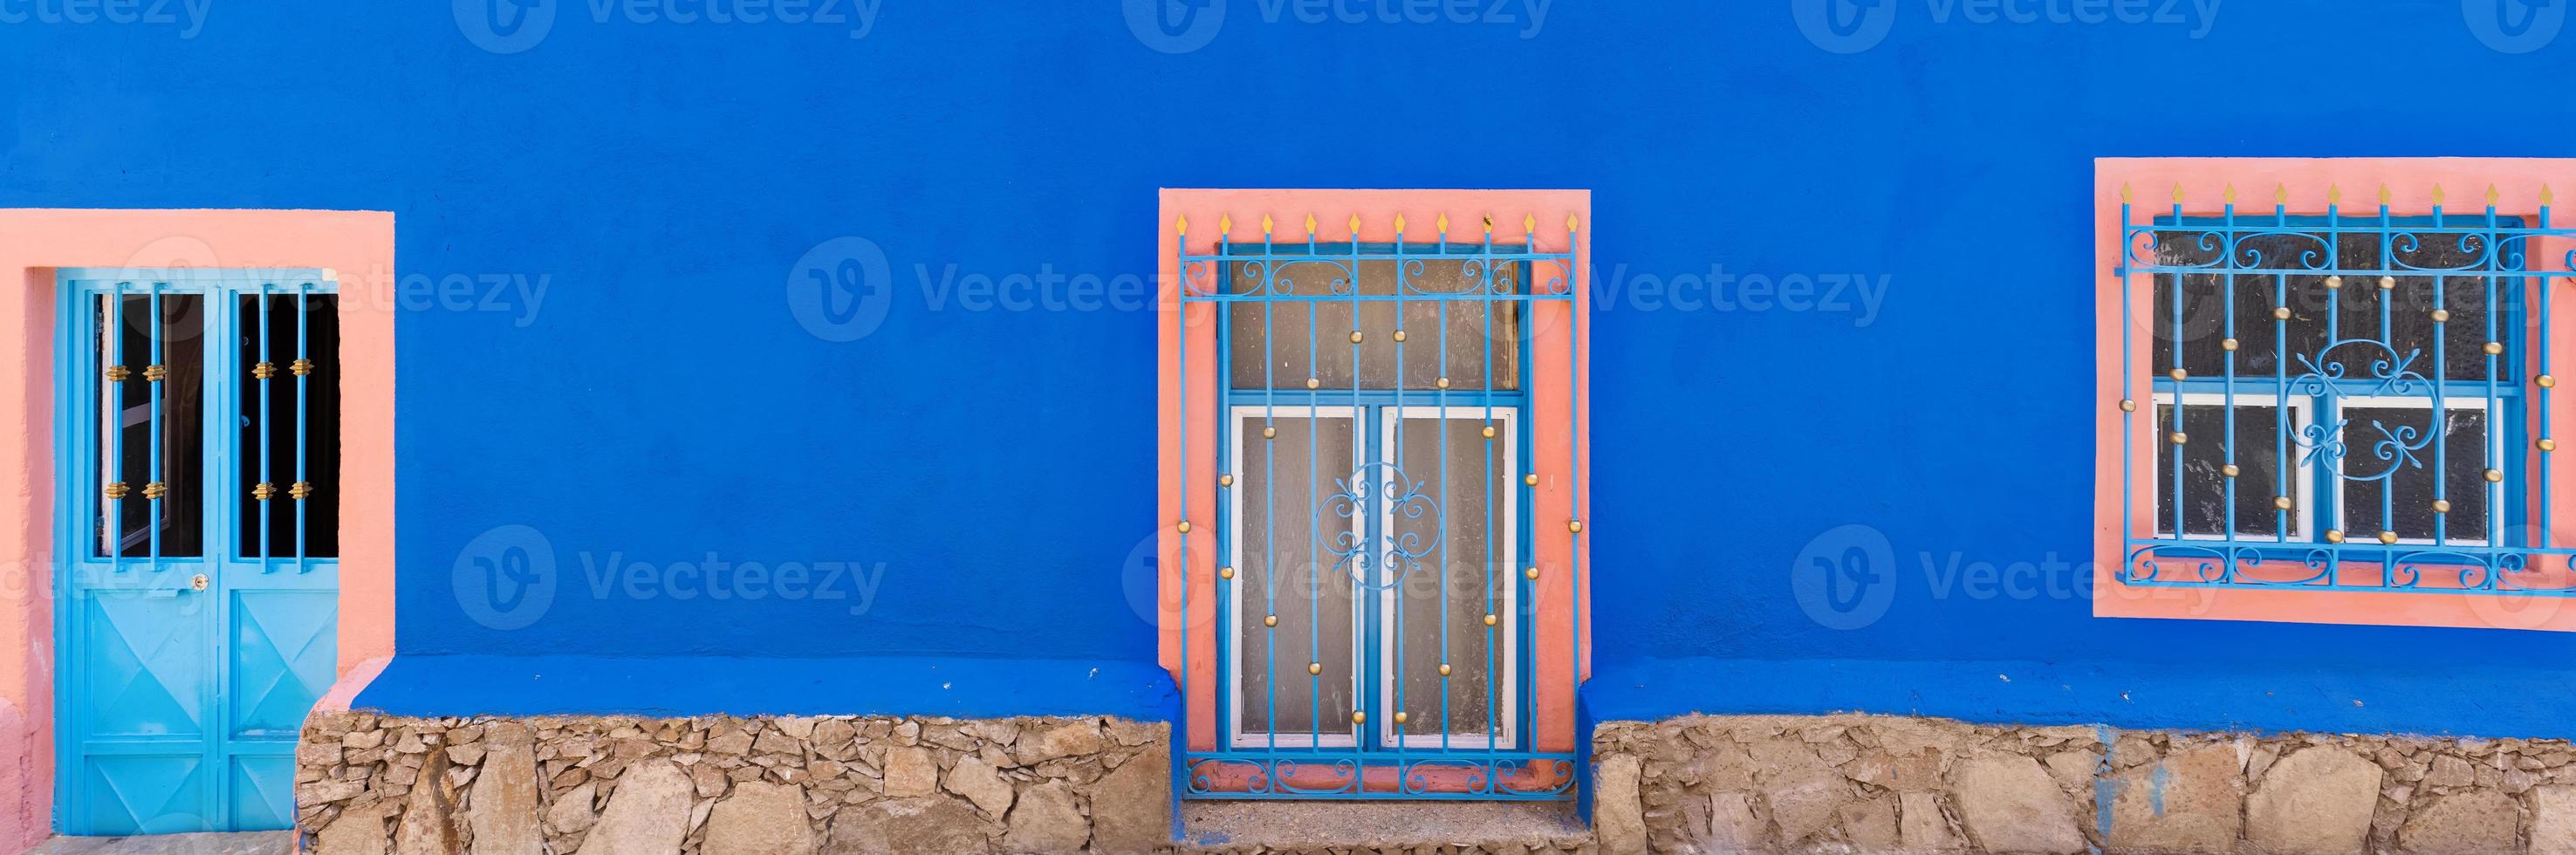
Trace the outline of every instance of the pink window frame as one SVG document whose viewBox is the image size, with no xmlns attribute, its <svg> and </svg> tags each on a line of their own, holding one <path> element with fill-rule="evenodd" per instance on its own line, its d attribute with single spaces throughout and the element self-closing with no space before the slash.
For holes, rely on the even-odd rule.
<svg viewBox="0 0 2576 855">
<path fill-rule="evenodd" d="M 1218 663 L 1214 653 L 1216 534 L 1212 524 L 1181 531 L 1180 520 L 1214 521 L 1219 410 L 1216 306 L 1180 302 L 1184 276 L 1178 261 L 1184 236 L 1174 225 L 1186 218 L 1190 252 L 1214 252 L 1222 222 L 1234 241 L 1259 241 L 1264 216 L 1301 235 L 1306 216 L 1338 226 L 1358 216 L 1360 242 L 1397 242 L 1399 217 L 1412 224 L 1406 239 L 1425 240 L 1442 216 L 1463 225 L 1490 215 L 1499 235 L 1522 236 L 1519 225 L 1534 218 L 1539 251 L 1574 251 L 1577 270 L 1539 268 L 1529 278 L 1540 288 L 1553 281 L 1573 290 L 1574 302 L 1540 302 L 1530 322 L 1533 359 L 1530 419 L 1536 432 L 1531 467 L 1541 477 L 1534 503 L 1536 565 L 1542 570 L 1534 610 L 1537 749 L 1544 751 L 1574 751 L 1575 687 L 1591 671 L 1588 382 L 1572 383 L 1589 363 L 1588 283 L 1590 192 L 1579 190 L 1369 190 L 1163 189 L 1158 220 L 1158 545 L 1158 658 L 1185 690 L 1184 738 L 1190 750 L 1213 750 L 1219 745 L 1215 709 Z M 1187 283 L 1194 293 L 1213 293 L 1209 273 L 1193 269 Z M 1569 633 L 1581 627 L 1579 667 Z M 1181 424 L 1190 425 L 1186 444 L 1178 432 Z M 1183 542 L 1189 543 L 1187 567 L 1181 561 Z M 1200 482 L 1183 485 L 1183 473 Z"/>
<path fill-rule="evenodd" d="M 53 582 L 54 482 L 54 363 L 59 268 L 324 268 L 338 276 L 343 382 L 342 501 L 336 697 L 341 705 L 391 658 L 394 648 L 394 227 L 390 213 L 292 210 L 114 210 L 0 209 L 0 280 L 18 283 L 14 291 L 0 293 L 0 356 L 0 419 L 17 439 L 0 443 L 0 472 L 25 473 L 0 492 L 0 561 L 16 600 L 0 608 L 0 650 L 18 651 L 0 658 L 0 802 L 0 847 L 30 847 L 51 834 L 55 768 Z"/>
<path fill-rule="evenodd" d="M 2322 215 L 2339 189 L 2345 214 L 2376 213 L 2383 186 L 2392 216 L 2428 216 L 2439 203 L 2446 215 L 2483 214 L 2489 187 L 2494 188 L 2496 213 L 2536 222 L 2552 187 L 2576 187 L 2576 159 L 2496 158 L 2108 158 L 2096 160 L 2096 492 L 2093 609 L 2095 616 L 2439 627 L 2473 627 L 2576 631 L 2576 604 L 2563 597 L 2280 588 L 2128 586 L 2119 581 L 2127 536 L 2152 537 L 2153 522 L 2143 519 L 2124 537 L 2122 515 L 2123 393 L 2146 394 L 2153 341 L 2152 283 L 2130 282 L 2128 311 L 2135 320 L 2127 363 L 2141 374 L 2124 386 L 2122 342 L 2121 214 L 2124 196 L 2131 198 L 2132 223 L 2171 213 L 2178 193 L 2185 216 L 2220 216 L 2231 196 L 2240 196 L 2237 213 L 2271 215 L 2276 192 L 2291 215 Z M 2527 250 L 2527 264 L 2540 275 L 2526 297 L 2536 303 L 2541 288 L 2567 289 L 2571 280 L 2563 275 L 2571 241 L 2548 239 Z M 2576 454 L 2532 454 L 2530 476 L 2576 486 Z M 2576 542 L 2576 502 L 2558 502 L 2545 526 L 2554 547 Z M 2554 354 L 2576 354 L 2576 322 L 2543 331 L 2530 311 L 2532 340 L 2546 334 Z M 2140 430 L 2129 436 L 2133 460 L 2154 460 L 2161 431 Z M 2567 425 L 2570 396 L 2557 395 L 2551 403 L 2555 425 Z M 2130 501 L 2153 508 L 2152 487 L 2140 479 Z M 2553 297 L 2562 317 L 2574 294 Z M 2536 412 L 2528 438 L 2541 438 Z M 2555 212 L 2554 226 L 2567 222 L 2564 212 Z"/>
</svg>

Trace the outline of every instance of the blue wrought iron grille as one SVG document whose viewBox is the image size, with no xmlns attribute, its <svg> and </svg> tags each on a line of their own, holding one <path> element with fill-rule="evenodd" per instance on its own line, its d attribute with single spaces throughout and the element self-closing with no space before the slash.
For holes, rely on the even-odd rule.
<svg viewBox="0 0 2576 855">
<path fill-rule="evenodd" d="M 2122 203 L 2124 559 L 2116 578 L 2132 586 L 2242 587 L 2568 596 L 2570 550 L 2546 530 L 2553 495 L 2542 463 L 2554 449 L 2549 420 L 2551 289 L 2526 263 L 2544 240 L 2576 234 L 2551 225 L 2545 198 L 2535 219 L 2498 215 L 2492 190 L 2483 211 L 2451 214 L 2436 204 L 2427 216 L 2399 216 L 2382 200 L 2375 212 L 2346 213 L 2337 201 L 2324 214 L 2239 210 L 2232 192 L 2220 216 L 2187 216 L 2179 192 L 2171 210 L 2149 214 Z M 2138 289 L 2148 289 L 2149 317 L 2137 317 Z M 2137 365 L 2138 336 L 2144 334 L 2151 365 Z"/>
<path fill-rule="evenodd" d="M 1187 590 L 1185 597 L 1212 598 L 1218 619 L 1212 631 L 1189 630 L 1182 645 L 1213 644 L 1217 652 L 1217 750 L 1184 752 L 1184 795 L 1194 798 L 1571 799 L 1576 754 L 1537 750 L 1533 626 L 1537 565 L 1532 560 L 1532 336 L 1534 306 L 1574 299 L 1556 270 L 1573 270 L 1573 253 L 1537 252 L 1534 231 L 1516 244 L 1492 236 L 1453 243 L 1443 216 L 1433 240 L 1392 243 L 1363 243 L 1356 218 L 1348 240 L 1328 241 L 1309 231 L 1302 240 L 1258 242 L 1220 241 L 1209 255 L 1179 251 L 1184 281 L 1213 284 L 1184 291 L 1185 302 L 1215 304 L 1220 372 L 1217 572 L 1211 590 Z M 1548 262 L 1550 281 L 1532 284 L 1533 262 Z"/>
</svg>

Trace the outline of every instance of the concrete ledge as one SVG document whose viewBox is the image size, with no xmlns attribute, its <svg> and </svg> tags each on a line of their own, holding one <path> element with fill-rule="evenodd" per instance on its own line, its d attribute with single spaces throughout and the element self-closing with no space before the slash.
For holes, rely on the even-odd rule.
<svg viewBox="0 0 2576 855">
<path fill-rule="evenodd" d="M 1181 852 L 1196 855 L 1344 855 L 1348 853 L 1456 853 L 1460 855 L 1588 855 L 1593 852 L 1591 835 L 1568 802 L 1399 801 L 1262 801 L 1193 801 L 1182 804 Z"/>
<path fill-rule="evenodd" d="M 1141 721 L 1173 721 L 1178 715 L 1178 696 L 1168 672 L 1148 662 L 1025 658 L 885 657 L 807 658 L 519 656 L 401 654 L 363 689 L 348 707 L 402 716 L 470 716 L 637 715 L 662 717 L 716 715 L 853 715 L 1003 718 L 1022 716 L 1108 716 Z"/>
<path fill-rule="evenodd" d="M 1930 716 L 1976 722 L 2045 725 L 2102 723 L 2125 728 L 2169 730 L 2504 736 L 2576 739 L 2576 671 L 2535 668 L 2520 662 L 2488 667 L 2469 662 L 2432 669 L 2368 665 L 2277 666 L 2237 654 L 2220 670 L 2178 652 L 2169 660 L 2044 663 L 2024 661 L 1778 660 L 1691 658 L 1603 662 L 1583 689 L 1584 704 L 1597 721 L 1653 721 L 1681 715 L 1811 715 L 1832 712 Z M 2495 647 L 2499 638 L 2461 630 L 2460 650 Z"/>
</svg>

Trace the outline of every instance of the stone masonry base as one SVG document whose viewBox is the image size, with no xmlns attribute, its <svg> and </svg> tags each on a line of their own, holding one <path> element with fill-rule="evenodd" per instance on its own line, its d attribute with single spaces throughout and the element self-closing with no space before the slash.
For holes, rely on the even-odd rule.
<svg viewBox="0 0 2576 855">
<path fill-rule="evenodd" d="M 2049 853 L 2412 853 L 2474 855 L 2576 852 L 2576 749 L 2563 740 L 2418 738 L 2303 734 L 2259 735 L 2121 731 L 2107 728 L 1980 726 L 1947 720 L 1853 715 L 1826 717 L 1690 717 L 1657 722 L 1607 722 L 1596 731 L 1596 836 L 1603 855 L 1638 853 L 1980 852 Z"/>
<path fill-rule="evenodd" d="M 857 853 L 1433 852 L 1766 853 L 2418 853 L 2422 855 L 2576 854 L 2576 746 L 2557 740 L 2121 731 L 2108 728 L 1991 726 L 1901 716 L 1705 717 L 1601 724 L 1594 734 L 1594 826 L 1540 838 L 1421 828 L 1423 840 L 1339 821 L 1299 821 L 1300 845 L 1264 845 L 1243 837 L 1173 840 L 1168 725 L 1099 718 L 691 717 L 405 718 L 332 711 L 309 719 L 298 752 L 298 833 L 305 852 L 327 855 L 490 853 L 577 855 L 789 855 Z"/>
<path fill-rule="evenodd" d="M 304 852 L 328 855 L 487 853 L 582 855 L 799 855 L 803 853 L 1143 853 L 1167 847 L 1172 821 L 1168 725 L 1099 718 L 1023 718 L 996 720 L 872 717 L 697 717 L 395 718 L 364 712 L 327 712 L 308 719 L 298 751 L 297 825 Z"/>
</svg>

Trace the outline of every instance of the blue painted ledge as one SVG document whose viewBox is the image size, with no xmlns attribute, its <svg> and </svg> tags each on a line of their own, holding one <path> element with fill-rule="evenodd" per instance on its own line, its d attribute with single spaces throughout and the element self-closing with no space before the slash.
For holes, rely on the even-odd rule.
<svg viewBox="0 0 2576 855">
<path fill-rule="evenodd" d="M 1168 672 L 1151 663 L 1126 661 L 913 657 L 813 658 L 520 656 L 402 654 L 359 694 L 351 707 L 409 716 L 654 715 L 924 715 L 975 718 L 1045 715 L 1108 715 L 1144 721 L 1175 721 L 1179 698 Z"/>
<path fill-rule="evenodd" d="M 2464 665 L 2437 669 L 2366 666 L 2278 666 L 2249 661 L 2160 663 L 2114 662 L 1775 660 L 1692 658 L 1601 662 L 1582 694 L 1594 720 L 1654 720 L 1688 714 L 1814 714 L 1852 712 L 1940 717 L 1990 724 L 2101 724 L 2138 729 L 2289 731 L 2576 739 L 2576 671 Z"/>
</svg>

